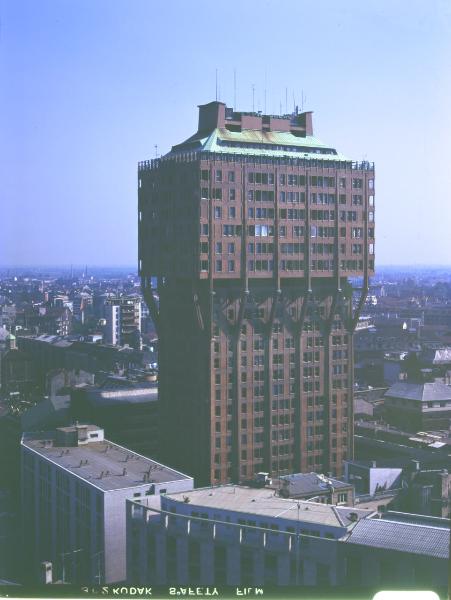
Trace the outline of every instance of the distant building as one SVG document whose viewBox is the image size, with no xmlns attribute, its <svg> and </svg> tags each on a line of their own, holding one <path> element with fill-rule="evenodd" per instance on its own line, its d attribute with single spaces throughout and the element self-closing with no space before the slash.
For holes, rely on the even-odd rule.
<svg viewBox="0 0 451 600">
<path fill-rule="evenodd" d="M 18 514 L 17 510 L 18 504 L 17 500 L 8 488 L 2 486 L 0 489 L 0 585 L 2 585 L 2 579 L 11 578 L 16 578 L 19 574 L 17 566 L 17 560 L 18 542 L 17 538 L 18 526 Z M 2 484 L 6 483 L 2 481 Z"/>
<path fill-rule="evenodd" d="M 117 345 L 126 345 L 139 349 L 140 345 L 141 319 L 141 297 L 121 297 L 119 298 L 111 298 L 107 300 L 104 307 L 106 323 L 105 328 L 105 341 L 110 344 Z"/>
<path fill-rule="evenodd" d="M 1 397 L 12 399 L 16 397 L 18 401 L 29 398 L 33 392 L 35 381 L 34 365 L 29 355 L 17 347 L 17 342 L 16 337 L 12 334 L 8 334 L 6 338 L 6 350 L 3 354 L 1 360 Z"/>
<path fill-rule="evenodd" d="M 349 537 L 344 544 L 346 548 L 346 560 L 347 584 L 351 586 L 379 589 L 429 589 L 446 588 L 448 579 L 449 559 L 449 543 L 450 531 L 449 520 L 388 511 L 380 518 L 361 519 L 356 524 Z"/>
<path fill-rule="evenodd" d="M 36 328 L 38 332 L 52 335 L 65 336 L 70 334 L 72 330 L 72 312 L 69 307 L 61 304 L 51 307 L 38 307 L 38 310 L 34 310 L 28 314 L 26 318 L 27 326 Z"/>
<path fill-rule="evenodd" d="M 379 492 L 384 492 L 388 490 L 401 488 L 401 484 L 403 468 L 402 466 L 388 466 L 382 461 L 345 461 L 345 466 L 344 479 L 354 486 L 356 495 L 373 495 Z"/>
<path fill-rule="evenodd" d="M 25 352 L 32 361 L 36 379 L 36 383 L 43 391 L 45 388 L 47 373 L 53 370 L 63 368 L 70 370 L 81 370 L 92 373 L 111 372 L 122 374 L 132 369 L 143 368 L 145 353 L 130 347 L 115 347 L 97 343 L 80 341 L 67 337 L 42 335 L 30 337 L 18 337 L 18 347 Z"/>
<path fill-rule="evenodd" d="M 275 480 L 274 485 L 279 491 L 279 496 L 314 501 L 328 504 L 354 506 L 354 488 L 352 484 L 319 474 L 313 473 L 301 473 L 283 476 L 279 478 L 280 486 Z"/>
<path fill-rule="evenodd" d="M 73 297 L 73 315 L 76 320 L 83 324 L 85 322 L 86 316 L 92 312 L 92 306 L 93 300 L 91 294 L 85 292 L 81 292 Z"/>
<path fill-rule="evenodd" d="M 428 430 L 432 431 L 449 428 L 451 420 L 451 386 L 439 382 L 427 383 L 402 383 L 393 384 L 385 393 L 384 402 L 385 415 L 388 422 L 402 427 L 408 431 Z"/>
<path fill-rule="evenodd" d="M 51 561 L 56 578 L 66 583 L 111 583 L 125 580 L 125 540 L 126 532 L 125 499 L 178 491 L 190 491 L 194 485 L 192 478 L 108 441 L 104 439 L 103 430 L 93 425 L 79 425 L 59 428 L 54 431 L 24 434 L 22 441 L 22 461 L 23 551 L 30 579 L 36 582 L 42 561 Z"/>
<path fill-rule="evenodd" d="M 45 396 L 39 396 L 31 395 L 29 401 L 15 402 L 13 396 L 3 404 L 3 409 L 0 413 L 0 480 L 17 494 L 20 486 L 20 442 L 23 432 L 48 430 L 71 423 L 70 406 L 70 386 L 84 382 L 93 383 L 94 376 L 83 371 L 74 372 L 60 371 L 48 373 Z"/>
<path fill-rule="evenodd" d="M 157 457 L 160 451 L 160 445 L 158 421 L 159 408 L 157 383 L 148 381 L 134 381 L 125 378 L 108 376 L 102 384 L 94 386 L 86 385 L 73 387 L 71 391 L 71 413 L 73 418 L 81 421 L 98 423 L 105 431 L 105 435 L 111 440 L 146 456 Z"/>
<path fill-rule="evenodd" d="M 196 489 L 191 492 L 127 501 L 128 541 L 127 564 L 127 581 L 144 584 L 212 585 L 217 584 L 241 585 L 352 586 L 386 588 L 390 585 L 403 588 L 423 586 L 426 580 L 433 587 L 447 585 L 450 524 L 445 520 L 390 512 L 381 519 L 373 512 L 352 507 L 342 507 L 277 497 L 271 490 L 228 486 Z"/>
<path fill-rule="evenodd" d="M 451 514 L 450 508 L 451 476 L 447 469 L 441 468 L 437 469 L 430 465 L 421 466 L 419 461 L 398 458 L 390 460 L 358 461 L 346 461 L 345 466 L 345 479 L 354 485 L 356 493 L 357 506 L 373 506 L 379 510 L 387 510 L 382 500 L 391 496 L 390 507 L 404 512 L 446 518 Z"/>
</svg>

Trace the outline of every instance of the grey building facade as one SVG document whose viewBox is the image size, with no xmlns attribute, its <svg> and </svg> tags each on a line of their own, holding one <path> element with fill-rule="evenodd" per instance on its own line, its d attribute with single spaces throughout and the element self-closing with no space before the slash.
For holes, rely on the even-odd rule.
<svg viewBox="0 0 451 600">
<path fill-rule="evenodd" d="M 92 425 L 63 427 L 51 432 L 25 433 L 22 439 L 22 514 L 24 554 L 31 582 L 38 580 L 40 565 L 44 560 L 53 564 L 54 578 L 66 583 L 111 583 L 125 580 L 125 536 L 126 530 L 125 499 L 193 489 L 192 478 L 104 439 L 102 429 Z"/>
<path fill-rule="evenodd" d="M 259 585 L 295 586 L 368 587 L 392 589 L 386 585 L 404 588 L 420 587 L 428 582 L 428 589 L 444 587 L 447 581 L 449 549 L 449 521 L 400 513 L 386 514 L 382 520 L 373 511 L 278 498 L 267 489 L 255 489 L 236 486 L 195 489 L 189 493 L 127 501 L 127 576 L 129 581 L 142 584 L 199 585 Z"/>
</svg>

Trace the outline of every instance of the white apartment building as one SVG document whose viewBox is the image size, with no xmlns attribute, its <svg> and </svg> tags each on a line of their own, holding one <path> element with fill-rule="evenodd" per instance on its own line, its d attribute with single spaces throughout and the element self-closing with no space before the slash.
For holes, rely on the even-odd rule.
<svg viewBox="0 0 451 600">
<path fill-rule="evenodd" d="M 21 443 L 22 463 L 22 513 L 24 558 L 32 581 L 39 579 L 40 565 L 44 560 L 52 563 L 54 580 L 77 584 L 121 582 L 126 579 L 126 499 L 152 496 L 168 492 L 191 491 L 194 480 L 190 477 L 104 439 L 103 429 L 93 425 L 77 425 L 48 432 L 24 433 Z"/>
<path fill-rule="evenodd" d="M 142 316 L 141 311 L 141 297 L 131 297 L 111 298 L 106 301 L 104 308 L 104 313 L 106 322 L 104 331 L 106 343 L 117 345 L 123 345 L 128 344 L 133 347 L 136 346 L 136 336 L 141 330 L 141 320 Z"/>
</svg>

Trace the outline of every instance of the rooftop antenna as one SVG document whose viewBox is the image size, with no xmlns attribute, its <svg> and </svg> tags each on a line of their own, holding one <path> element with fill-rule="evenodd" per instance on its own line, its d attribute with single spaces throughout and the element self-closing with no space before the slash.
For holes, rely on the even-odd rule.
<svg viewBox="0 0 451 600">
<path fill-rule="evenodd" d="M 158 146 L 159 145 L 155 144 L 155 158 L 158 158 Z"/>
<path fill-rule="evenodd" d="M 280 110 L 279 114 L 282 115 L 282 103 L 280 100 Z"/>
<path fill-rule="evenodd" d="M 216 102 L 218 99 L 218 70 L 216 67 L 215 74 L 215 96 Z"/>
<path fill-rule="evenodd" d="M 252 112 L 255 112 L 255 84 L 252 84 Z"/>
<path fill-rule="evenodd" d="M 285 113 L 288 114 L 288 91 L 286 86 L 285 93 Z"/>
<path fill-rule="evenodd" d="M 293 113 L 295 113 L 296 109 L 295 94 L 293 89 Z"/>
<path fill-rule="evenodd" d="M 301 92 L 301 112 L 303 112 L 305 99 L 303 89 Z"/>
<path fill-rule="evenodd" d="M 236 98 L 236 70 L 234 67 L 234 110 L 236 110 L 237 103 Z"/>
</svg>

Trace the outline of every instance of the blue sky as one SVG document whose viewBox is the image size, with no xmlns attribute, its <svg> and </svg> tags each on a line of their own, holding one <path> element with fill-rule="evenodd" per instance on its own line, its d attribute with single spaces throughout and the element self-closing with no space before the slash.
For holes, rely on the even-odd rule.
<svg viewBox="0 0 451 600">
<path fill-rule="evenodd" d="M 376 161 L 377 264 L 451 264 L 451 3 L 444 0 L 329 0 L 253 0 L 218 2 L 199 0 L 0 0 L 0 179 L 1 207 L 0 264 L 137 264 L 137 209 L 136 162 L 164 152 L 196 131 L 197 105 L 215 99 L 215 69 L 218 73 L 221 100 L 233 106 L 233 71 L 237 71 L 237 110 L 251 110 L 254 83 L 256 109 L 263 109 L 266 78 L 267 112 L 278 112 L 288 87 L 289 108 L 305 94 L 305 109 L 314 111 L 314 134 L 353 159 Z"/>
</svg>

